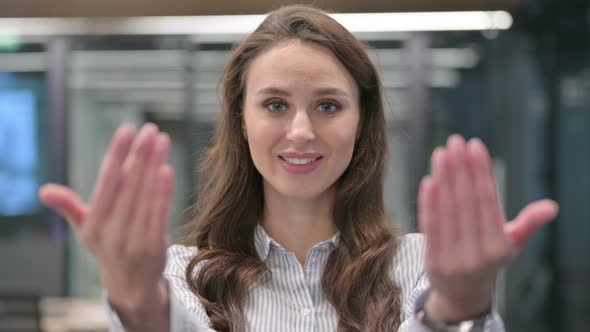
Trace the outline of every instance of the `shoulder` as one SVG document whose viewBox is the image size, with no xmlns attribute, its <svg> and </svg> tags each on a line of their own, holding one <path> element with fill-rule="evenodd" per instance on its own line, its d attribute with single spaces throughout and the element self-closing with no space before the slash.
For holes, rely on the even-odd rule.
<svg viewBox="0 0 590 332">
<path fill-rule="evenodd" d="M 198 250 L 196 246 L 185 246 L 177 244 L 174 244 L 167 249 L 166 256 L 166 265 L 164 271 L 164 275 L 174 276 L 184 278 L 186 269 L 192 258 L 196 255 Z"/>
<path fill-rule="evenodd" d="M 410 233 L 399 237 L 399 245 L 398 250 L 393 259 L 392 270 L 393 277 L 401 288 L 402 292 L 406 294 L 413 290 L 424 273 L 424 236 L 419 233 Z"/>
<path fill-rule="evenodd" d="M 172 244 L 167 250 L 167 256 L 168 258 L 172 257 L 181 258 L 191 257 L 195 255 L 196 254 L 198 250 L 196 246 L 186 246 L 178 244 Z"/>
<path fill-rule="evenodd" d="M 420 233 L 408 233 L 399 237 L 399 246 L 397 254 L 396 253 L 397 258 L 405 262 L 409 259 L 413 259 L 419 257 L 421 258 L 424 253 L 424 235 Z"/>
<path fill-rule="evenodd" d="M 193 292 L 185 278 L 186 272 L 186 268 L 192 259 L 197 253 L 197 247 L 193 246 L 185 246 L 176 244 L 171 246 L 167 250 L 167 255 L 166 265 L 163 274 L 168 283 L 170 291 L 170 311 L 172 331 L 213 331 L 210 329 L 211 323 L 205 309 L 199 299 Z"/>
</svg>

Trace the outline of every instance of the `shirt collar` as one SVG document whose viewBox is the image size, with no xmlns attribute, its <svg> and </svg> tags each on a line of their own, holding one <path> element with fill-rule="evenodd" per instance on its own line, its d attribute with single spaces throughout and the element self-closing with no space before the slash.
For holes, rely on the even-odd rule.
<svg viewBox="0 0 590 332">
<path fill-rule="evenodd" d="M 260 224 L 257 224 L 255 231 L 255 247 L 259 257 L 263 262 L 267 258 L 270 248 L 270 246 L 273 241 Z"/>
<path fill-rule="evenodd" d="M 268 234 L 260 224 L 257 224 L 255 231 L 255 247 L 258 255 L 262 261 L 265 261 L 269 254 L 271 247 L 279 249 L 285 250 L 282 246 L 269 236 Z M 340 232 L 338 231 L 333 237 L 327 240 L 317 243 L 313 248 L 327 248 L 331 249 L 335 247 L 338 243 L 340 238 Z"/>
</svg>

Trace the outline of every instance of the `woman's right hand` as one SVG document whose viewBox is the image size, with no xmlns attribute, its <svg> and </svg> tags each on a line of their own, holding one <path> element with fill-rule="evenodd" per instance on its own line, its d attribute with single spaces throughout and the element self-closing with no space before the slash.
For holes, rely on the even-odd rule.
<svg viewBox="0 0 590 332">
<path fill-rule="evenodd" d="M 47 184 L 41 187 L 39 194 L 43 203 L 52 208 L 68 220 L 72 226 L 78 240 L 96 257 L 99 267 L 100 279 L 114 307 L 128 313 L 136 313 L 145 310 L 147 305 L 156 303 L 164 297 L 161 276 L 165 263 L 165 253 L 168 243 L 167 227 L 174 186 L 174 174 L 172 169 L 166 162 L 171 146 L 168 135 L 160 132 L 154 124 L 146 124 L 137 134 L 132 126 L 124 124 L 116 131 L 103 161 L 89 203 L 83 202 L 75 192 L 68 188 L 57 184 Z"/>
</svg>

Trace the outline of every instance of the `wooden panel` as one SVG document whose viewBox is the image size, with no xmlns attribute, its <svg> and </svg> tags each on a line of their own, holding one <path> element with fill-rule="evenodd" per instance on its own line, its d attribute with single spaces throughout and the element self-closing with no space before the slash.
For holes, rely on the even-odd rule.
<svg viewBox="0 0 590 332">
<path fill-rule="evenodd" d="M 282 4 L 292 3 L 295 1 L 275 0 L 259 0 L 255 1 L 229 0 L 206 1 L 202 0 L 103 0 L 99 1 L 85 0 L 70 0 L 50 1 L 28 0 L 1 0 L 0 5 L 0 17 L 90 17 L 111 16 L 115 17 L 128 16 L 162 16 L 195 15 L 250 14 L 260 14 L 276 8 Z M 325 9 L 341 12 L 389 12 L 404 11 L 481 10 L 513 9 L 525 4 L 526 0 L 386 0 L 301 0 L 296 3 L 314 3 Z"/>
</svg>

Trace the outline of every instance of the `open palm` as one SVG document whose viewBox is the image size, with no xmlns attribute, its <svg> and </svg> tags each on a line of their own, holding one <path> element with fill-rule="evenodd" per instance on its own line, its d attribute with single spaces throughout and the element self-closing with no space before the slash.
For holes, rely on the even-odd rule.
<svg viewBox="0 0 590 332">
<path fill-rule="evenodd" d="M 484 144 L 478 139 L 472 139 L 467 143 L 460 135 L 452 135 L 448 140 L 446 147 L 439 147 L 434 151 L 432 159 L 432 175 L 424 178 L 419 189 L 419 227 L 426 237 L 425 267 L 432 286 L 432 306 L 446 317 L 457 320 L 483 312 L 490 304 L 496 275 L 500 269 L 510 263 L 523 247 L 527 240 L 538 228 L 555 218 L 558 212 L 557 203 L 547 199 L 532 203 L 525 207 L 514 220 L 507 222 L 498 197 L 493 176 L 490 156 Z"/>
<path fill-rule="evenodd" d="M 101 166 L 100 172 L 88 204 L 82 201 L 76 193 L 69 188 L 56 184 L 46 184 L 39 191 L 41 200 L 48 206 L 54 209 L 70 222 L 78 240 L 91 251 L 98 261 L 101 282 L 109 295 L 109 299 L 114 305 L 130 310 L 135 310 L 145 303 L 161 295 L 160 279 L 165 263 L 165 252 L 167 245 L 167 225 L 173 190 L 174 175 L 172 169 L 166 162 L 170 147 L 170 139 L 166 134 L 160 133 L 154 124 L 146 124 L 137 135 L 131 125 L 122 125 L 115 134 Z"/>
</svg>

